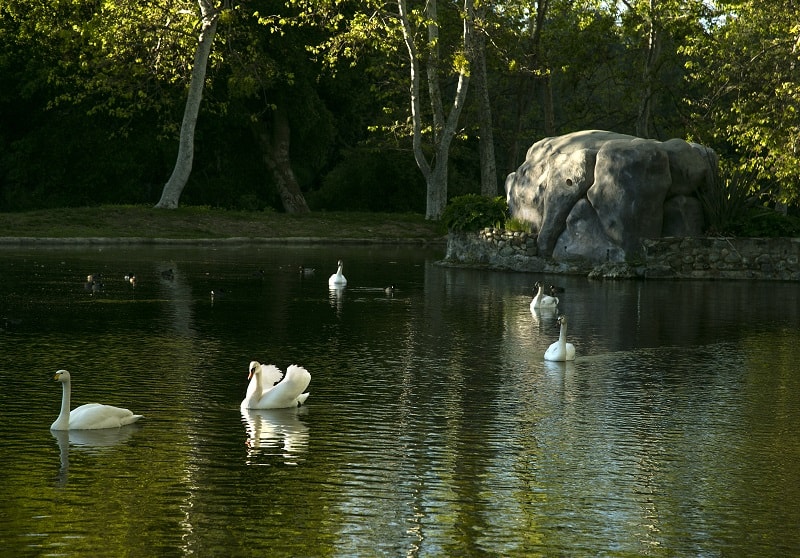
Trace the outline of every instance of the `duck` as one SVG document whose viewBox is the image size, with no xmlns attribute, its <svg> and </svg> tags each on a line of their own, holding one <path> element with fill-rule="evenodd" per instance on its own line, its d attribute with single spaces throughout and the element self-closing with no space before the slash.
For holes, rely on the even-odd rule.
<svg viewBox="0 0 800 558">
<path fill-rule="evenodd" d="M 241 403 L 241 409 L 275 409 L 301 406 L 308 399 L 309 393 L 304 391 L 310 383 L 311 375 L 305 368 L 293 364 L 288 367 L 285 376 L 280 369 L 273 365 L 264 365 L 254 360 L 250 362 L 248 378 L 249 382 L 245 397 Z"/>
<path fill-rule="evenodd" d="M 575 348 L 573 344 L 566 342 L 567 326 L 567 319 L 566 315 L 560 315 L 557 322 L 560 326 L 560 331 L 559 340 L 551 344 L 544 354 L 544 359 L 548 361 L 553 361 L 562 362 L 575 360 Z"/>
<path fill-rule="evenodd" d="M 565 288 L 561 287 L 551 284 L 548 288 L 548 294 L 555 297 L 557 294 L 565 292 Z"/>
<path fill-rule="evenodd" d="M 344 287 L 348 282 L 342 272 L 343 270 L 343 264 L 342 260 L 338 260 L 338 268 L 336 273 L 331 275 L 328 282 L 330 288 Z"/>
<path fill-rule="evenodd" d="M 390 295 L 394 293 L 395 291 L 395 287 L 394 285 L 390 285 L 386 287 L 385 286 L 384 292 L 388 295 Z"/>
<path fill-rule="evenodd" d="M 299 271 L 301 276 L 306 277 L 314 275 L 315 271 L 315 268 L 307 267 L 300 265 L 299 267 Z"/>
<path fill-rule="evenodd" d="M 51 425 L 50 429 L 56 431 L 79 430 L 92 430 L 112 428 L 116 428 L 135 423 L 144 416 L 135 414 L 128 409 L 107 405 L 95 403 L 84 404 L 70 411 L 71 397 L 71 375 L 67 370 L 61 369 L 55 373 L 54 380 L 62 383 L 62 404 L 59 416 Z"/>
<path fill-rule="evenodd" d="M 101 293 L 104 289 L 104 285 L 101 279 L 101 276 L 96 274 L 89 274 L 85 283 L 84 284 L 84 290 L 91 293 L 93 295 Z"/>
<path fill-rule="evenodd" d="M 104 285 L 102 281 L 102 276 L 99 274 L 90 274 L 86 276 L 86 281 L 84 284 L 84 290 L 93 294 L 100 293 L 103 289 Z"/>
<path fill-rule="evenodd" d="M 541 308 L 556 308 L 560 300 L 557 297 L 545 294 L 544 293 L 544 284 L 538 281 L 534 284 L 537 292 L 530 304 L 531 311 Z"/>
</svg>

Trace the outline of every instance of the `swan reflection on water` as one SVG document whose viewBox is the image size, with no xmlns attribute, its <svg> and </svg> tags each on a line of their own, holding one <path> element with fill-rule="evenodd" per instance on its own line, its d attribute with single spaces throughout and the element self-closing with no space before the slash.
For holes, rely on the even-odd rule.
<svg viewBox="0 0 800 558">
<path fill-rule="evenodd" d="M 575 360 L 567 361 L 554 361 L 544 360 L 543 363 L 545 372 L 549 375 L 555 377 L 561 377 L 565 374 L 573 374 L 575 371 Z"/>
<path fill-rule="evenodd" d="M 60 458 L 60 466 L 58 478 L 59 486 L 65 486 L 68 480 L 70 449 L 91 453 L 99 453 L 124 443 L 135 433 L 141 430 L 142 426 L 134 424 L 117 428 L 113 428 L 93 430 L 50 430 L 51 433 L 58 443 Z"/>
<path fill-rule="evenodd" d="M 547 327 L 557 327 L 557 320 L 559 315 L 559 311 L 557 307 L 553 306 L 551 307 L 531 309 L 532 318 L 534 323 L 539 325 L 540 328 Z"/>
<path fill-rule="evenodd" d="M 296 465 L 299 455 L 307 451 L 309 440 L 309 427 L 300 420 L 300 414 L 305 412 L 303 407 L 279 409 L 241 409 L 242 419 L 246 429 L 247 437 L 246 441 L 248 458 L 248 464 L 258 464 L 253 460 L 258 454 L 273 455 L 280 455 L 286 464 Z"/>
<path fill-rule="evenodd" d="M 337 316 L 339 315 L 342 309 L 345 287 L 329 287 L 329 300 L 331 307 L 335 309 Z"/>
</svg>

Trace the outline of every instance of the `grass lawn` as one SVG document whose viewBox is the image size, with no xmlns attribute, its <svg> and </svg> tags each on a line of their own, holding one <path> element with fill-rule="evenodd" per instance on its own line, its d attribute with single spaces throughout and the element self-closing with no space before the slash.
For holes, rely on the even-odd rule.
<svg viewBox="0 0 800 558">
<path fill-rule="evenodd" d="M 294 238 L 380 240 L 415 240 L 428 241 L 441 240 L 447 233 L 442 223 L 426 220 L 422 214 L 404 214 L 348 212 L 316 212 L 304 215 L 296 215 L 274 212 L 231 211 L 204 207 L 182 207 L 175 210 L 156 209 L 149 206 L 100 206 L 98 207 L 64 208 L 12 213 L 0 213 L 0 237 L 67 238 L 97 238 L 101 237 L 124 238 L 211 239 L 238 238 Z"/>
</svg>

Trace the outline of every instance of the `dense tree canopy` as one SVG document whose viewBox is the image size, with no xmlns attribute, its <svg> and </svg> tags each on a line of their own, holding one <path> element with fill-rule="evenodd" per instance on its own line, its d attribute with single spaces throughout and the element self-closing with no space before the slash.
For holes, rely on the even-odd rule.
<svg viewBox="0 0 800 558">
<path fill-rule="evenodd" d="M 708 144 L 730 163 L 757 173 L 759 194 L 765 202 L 798 204 L 800 158 L 800 10 L 792 0 L 525 0 L 437 2 L 363 0 L 156 0 L 144 4 L 130 0 L 4 0 L 0 10 L 0 210 L 105 203 L 157 203 L 175 166 L 201 30 L 203 4 L 218 18 L 193 131 L 193 159 L 180 202 L 232 208 L 290 210 L 341 209 L 416 211 L 437 219 L 448 197 L 469 193 L 491 194 L 521 162 L 527 148 L 542 137 L 594 127 L 660 139 L 680 137 Z"/>
</svg>

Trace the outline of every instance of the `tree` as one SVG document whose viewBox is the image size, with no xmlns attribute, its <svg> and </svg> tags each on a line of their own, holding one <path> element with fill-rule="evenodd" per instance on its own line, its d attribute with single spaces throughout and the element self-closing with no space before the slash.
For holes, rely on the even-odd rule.
<svg viewBox="0 0 800 558">
<path fill-rule="evenodd" d="M 227 58 L 225 78 L 229 102 L 239 116 L 244 115 L 261 157 L 277 190 L 284 210 L 289 213 L 309 213 L 309 209 L 293 166 L 292 155 L 293 138 L 298 135 L 303 141 L 303 164 L 308 168 L 310 159 L 319 150 L 327 151 L 333 138 L 333 132 L 327 107 L 319 94 L 321 79 L 320 64 L 309 58 L 306 45 L 319 41 L 316 29 L 300 25 L 297 9 L 290 4 L 279 7 L 269 0 L 255 0 L 236 9 L 231 28 L 226 35 Z"/>
<path fill-rule="evenodd" d="M 310 211 L 301 190 L 291 164 L 290 149 L 290 140 L 291 130 L 285 108 L 281 106 L 275 106 L 271 111 L 272 115 L 271 126 L 259 118 L 253 120 L 252 125 L 254 135 L 259 145 L 265 164 L 270 171 L 279 193 L 284 210 L 288 213 L 309 213 Z"/>
<path fill-rule="evenodd" d="M 509 147 L 508 161 L 516 164 L 518 154 L 521 150 L 520 143 L 523 139 L 523 128 L 532 105 L 536 97 L 535 92 L 542 85 L 547 99 L 553 99 L 549 91 L 551 86 L 549 62 L 546 58 L 546 50 L 543 46 L 543 32 L 548 15 L 551 0 L 540 0 L 535 3 L 535 9 L 530 9 L 524 5 L 514 5 L 508 16 L 521 23 L 517 28 L 517 45 L 507 55 L 514 82 L 514 102 L 512 110 L 512 124 L 515 128 Z M 547 102 L 541 103 L 544 126 L 543 135 L 554 135 L 555 129 L 552 104 Z"/>
<path fill-rule="evenodd" d="M 140 203 L 151 200 L 149 187 L 163 171 L 161 155 L 177 83 L 175 63 L 183 60 L 186 33 L 192 24 L 183 12 L 184 0 L 167 0 L 141 5 L 125 2 L 104 3 L 9 0 L 0 4 L 0 33 L 4 40 L 13 40 L 15 56 L 26 66 L 19 75 L 8 71 L 11 67 L 1 61 L 4 89 L 17 90 L 16 97 L 29 103 L 24 108 L 26 118 L 12 128 L 4 114 L 3 130 L 14 130 L 15 140 L 4 152 L 12 167 L 0 162 L 0 167 L 24 169 L 30 158 L 43 170 L 16 172 L 5 188 L 12 206 L 72 205 L 91 203 Z M 51 160 L 52 165 L 38 165 L 43 156 Z M 14 110 L 23 108 L 18 102 Z"/>
<path fill-rule="evenodd" d="M 464 58 L 456 64 L 457 84 L 449 114 L 445 115 L 441 85 L 440 66 L 441 59 L 438 6 L 436 0 L 428 0 L 423 14 L 410 14 L 405 0 L 398 0 L 398 14 L 407 51 L 410 73 L 410 100 L 414 153 L 417 164 L 424 176 L 427 186 L 426 219 L 439 219 L 447 202 L 447 176 L 450 144 L 453 139 L 466 96 L 469 82 L 468 61 Z M 432 146 L 434 153 L 432 161 L 428 160 L 423 145 L 423 113 L 421 107 L 421 69 L 423 57 L 416 42 L 416 31 L 411 21 L 414 15 L 421 16 L 427 29 L 427 38 L 425 64 L 433 131 Z M 464 0 L 462 48 L 465 52 L 470 49 L 473 21 L 472 0 Z"/>
<path fill-rule="evenodd" d="M 174 169 L 168 181 L 164 186 L 160 200 L 155 207 L 173 209 L 178 207 L 180 197 L 187 182 L 192 169 L 194 154 L 194 134 L 204 87 L 206 72 L 219 18 L 219 11 L 210 0 L 198 0 L 198 5 L 200 12 L 200 30 L 192 68 L 192 75 L 187 96 L 181 128 L 178 153 Z"/>
<path fill-rule="evenodd" d="M 716 2 L 717 9 L 705 23 L 707 30 L 687 47 L 690 85 L 695 96 L 687 98 L 692 108 L 692 132 L 699 141 L 714 145 L 745 170 L 755 171 L 764 185 L 775 185 L 767 193 L 772 200 L 783 204 L 800 200 L 800 83 L 800 5 L 791 0 L 742 0 Z"/>
<path fill-rule="evenodd" d="M 696 0 L 620 0 L 624 9 L 619 15 L 622 22 L 621 28 L 623 44 L 627 44 L 634 55 L 631 60 L 640 76 L 631 80 L 637 99 L 637 109 L 634 134 L 642 138 L 659 137 L 659 131 L 669 134 L 669 130 L 654 130 L 654 119 L 659 103 L 678 98 L 674 93 L 683 85 L 681 81 L 683 61 L 680 54 L 687 41 L 700 32 L 700 23 L 708 10 L 704 3 Z M 661 110 L 677 111 L 679 105 L 674 102 Z"/>
<path fill-rule="evenodd" d="M 473 31 L 474 41 L 470 51 L 478 102 L 478 124 L 481 177 L 481 195 L 492 198 L 497 195 L 497 167 L 495 153 L 493 123 L 486 55 L 486 22 L 488 11 L 488 2 L 480 2 L 475 11 L 476 22 L 480 22 Z"/>
<path fill-rule="evenodd" d="M 410 136 L 415 160 L 426 182 L 426 218 L 438 220 L 447 202 L 448 168 L 451 143 L 456 135 L 470 80 L 470 54 L 473 49 L 474 0 L 464 0 L 460 7 L 448 2 L 441 13 L 437 0 L 428 0 L 420 8 L 405 0 L 398 0 L 395 11 L 390 11 L 380 0 L 372 0 L 344 6 L 335 0 L 320 3 L 306 0 L 297 0 L 310 15 L 311 23 L 325 26 L 330 36 L 317 49 L 325 52 L 328 62 L 334 65 L 357 59 L 366 49 L 381 53 L 385 64 L 393 69 L 401 51 L 408 77 L 405 81 L 407 114 L 411 115 L 388 127 L 394 132 L 402 131 Z M 387 77 L 387 82 L 397 84 L 396 76 Z M 445 100 L 445 91 L 452 91 L 449 103 Z M 455 22 L 460 30 L 454 34 Z"/>
</svg>

